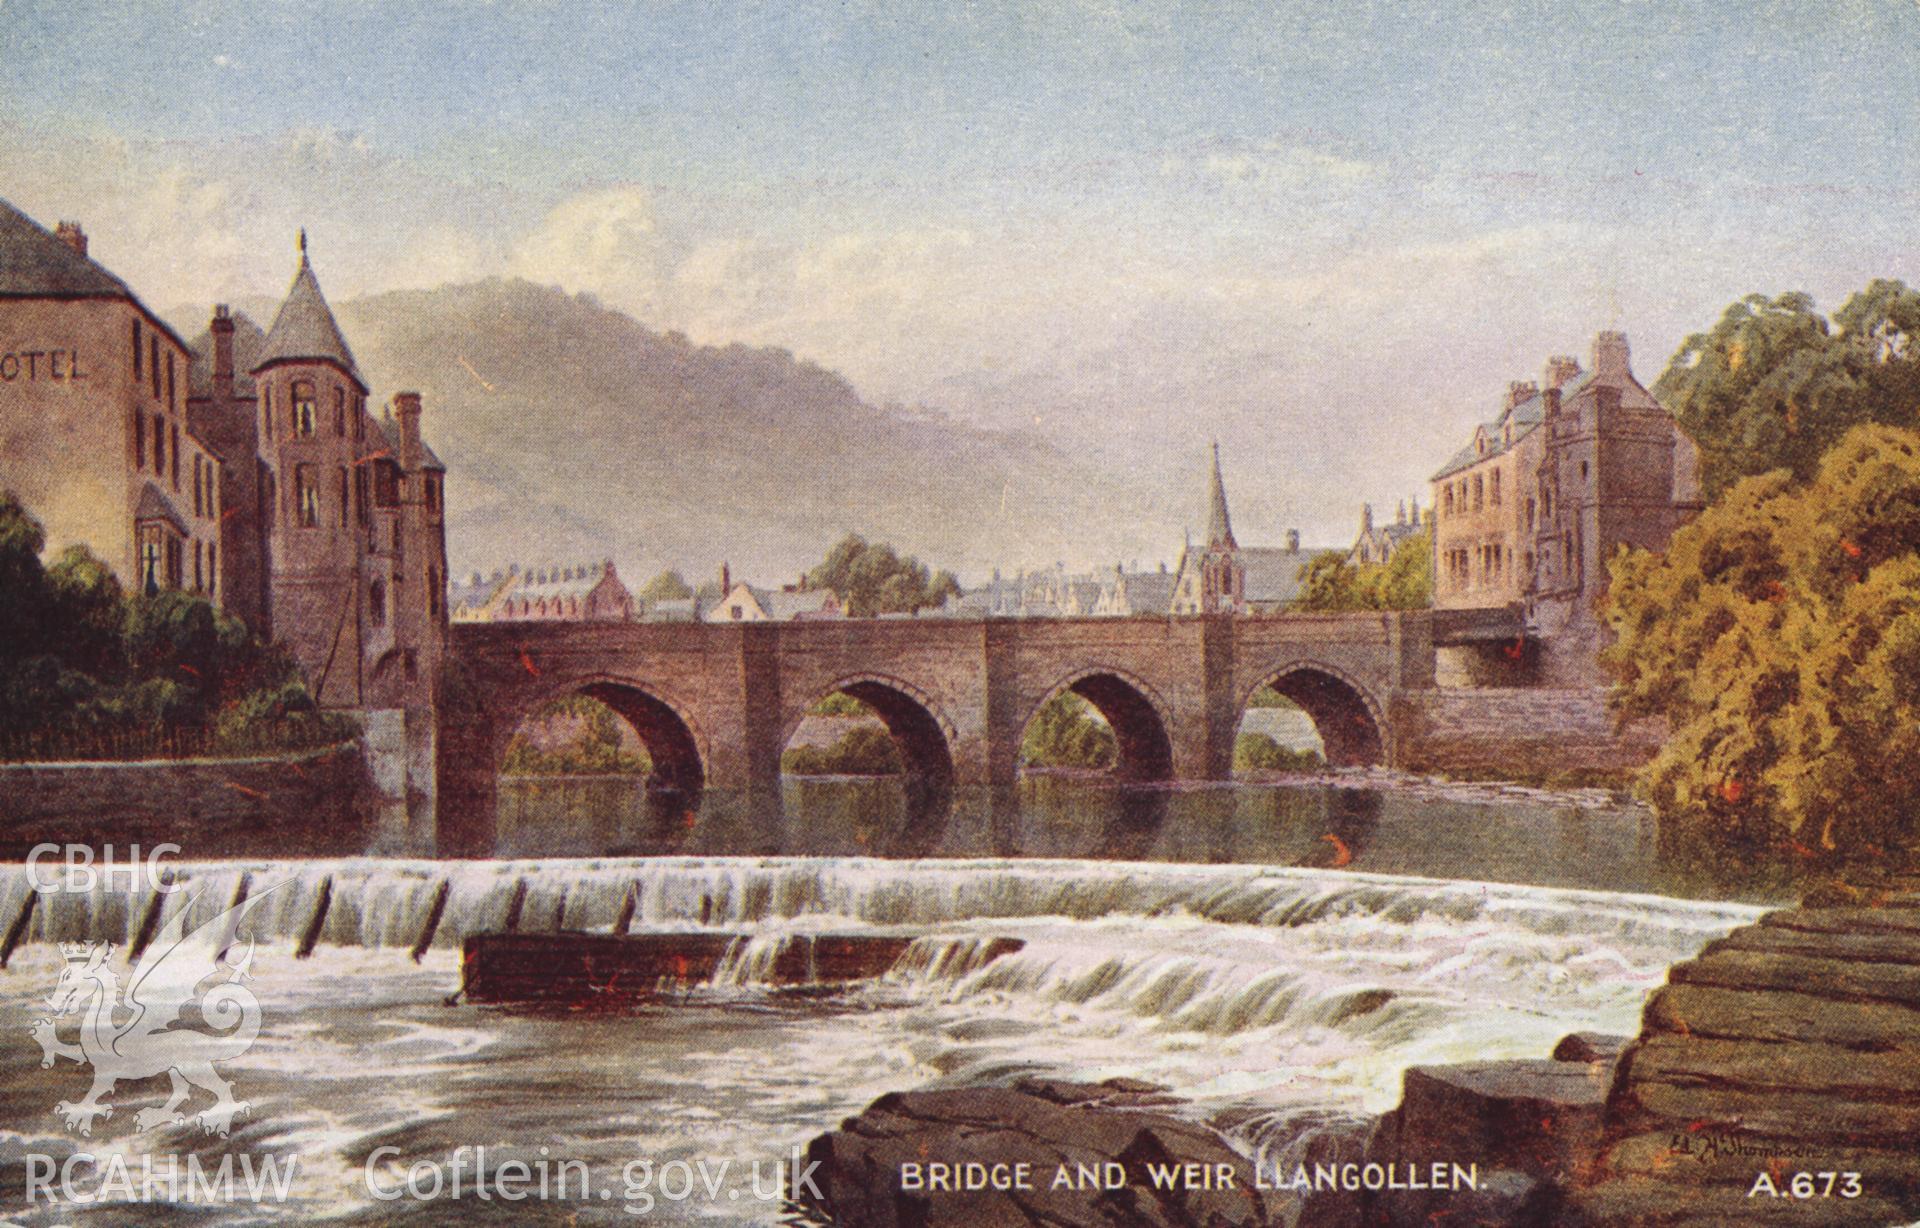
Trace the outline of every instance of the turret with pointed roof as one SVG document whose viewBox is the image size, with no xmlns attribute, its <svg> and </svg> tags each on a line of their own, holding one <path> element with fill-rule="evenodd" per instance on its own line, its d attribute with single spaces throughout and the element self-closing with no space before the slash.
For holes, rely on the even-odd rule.
<svg viewBox="0 0 1920 1228">
<path fill-rule="evenodd" d="M 299 239 L 300 262 L 296 275 L 266 337 L 255 372 L 283 362 L 322 362 L 334 365 L 353 380 L 363 394 L 368 391 L 346 341 L 321 290 L 308 257 L 306 234 L 302 229 Z"/>
<path fill-rule="evenodd" d="M 1212 467 L 1210 476 L 1209 499 L 1208 545 L 1212 548 L 1236 549 L 1237 545 L 1233 535 L 1221 469 L 1219 444 L 1215 441 L 1212 445 Z"/>
</svg>

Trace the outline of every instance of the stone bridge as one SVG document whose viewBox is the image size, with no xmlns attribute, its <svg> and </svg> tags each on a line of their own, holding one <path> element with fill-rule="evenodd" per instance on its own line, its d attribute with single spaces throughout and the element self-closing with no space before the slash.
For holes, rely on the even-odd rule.
<svg viewBox="0 0 1920 1228">
<path fill-rule="evenodd" d="M 1116 773 L 1139 782 L 1220 780 L 1230 777 L 1234 739 L 1249 698 L 1268 683 L 1310 713 L 1334 765 L 1396 763 L 1399 700 L 1435 685 L 1435 615 L 1416 611 L 1339 615 L 1001 620 L 916 619 L 722 624 L 512 622 L 455 625 L 439 714 L 435 845 L 442 855 L 487 855 L 494 836 L 496 777 L 509 740 L 522 719 L 552 700 L 583 693 L 605 702 L 632 723 L 655 763 L 654 785 L 691 795 L 709 787 L 778 796 L 781 753 L 810 707 L 832 692 L 844 691 L 875 709 L 899 745 L 912 788 L 1009 787 L 1018 779 L 1020 746 L 1028 721 L 1052 696 L 1070 688 L 1093 704 L 1111 724 L 1120 750 Z"/>
</svg>

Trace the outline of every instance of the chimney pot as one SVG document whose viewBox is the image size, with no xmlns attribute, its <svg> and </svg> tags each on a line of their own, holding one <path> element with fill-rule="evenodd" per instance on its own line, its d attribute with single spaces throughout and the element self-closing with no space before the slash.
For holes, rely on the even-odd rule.
<svg viewBox="0 0 1920 1228">
<path fill-rule="evenodd" d="M 1569 355 L 1554 355 L 1547 360 L 1543 374 L 1542 388 L 1561 388 L 1580 374 L 1581 368 L 1577 359 Z"/>
<path fill-rule="evenodd" d="M 1287 549 L 1291 553 L 1298 553 L 1300 549 L 1300 532 L 1296 529 L 1289 529 L 1286 534 Z"/>
<path fill-rule="evenodd" d="M 54 236 L 83 258 L 88 255 L 88 239 L 79 223 L 70 221 L 58 221 Z"/>
<path fill-rule="evenodd" d="M 1506 407 L 1510 409 L 1523 403 L 1538 393 L 1539 388 L 1535 381 L 1510 381 Z"/>
</svg>

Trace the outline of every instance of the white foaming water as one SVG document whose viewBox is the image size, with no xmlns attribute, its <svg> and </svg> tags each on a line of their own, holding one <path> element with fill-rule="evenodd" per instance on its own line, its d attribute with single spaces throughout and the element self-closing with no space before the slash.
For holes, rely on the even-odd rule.
<svg viewBox="0 0 1920 1228">
<path fill-rule="evenodd" d="M 330 1173 L 409 1117 L 431 1123 L 403 1141 L 410 1156 L 470 1143 L 577 1146 L 602 1166 L 635 1154 L 775 1155 L 891 1089 L 1037 1073 L 1080 1079 L 1123 1075 L 1164 1083 L 1258 1150 L 1285 1147 L 1315 1115 L 1390 1108 L 1408 1064 L 1543 1055 L 1569 1030 L 1635 1031 L 1645 992 L 1705 942 L 1758 915 L 1758 907 L 1595 892 L 1266 867 L 1087 862 L 715 858 L 472 863 L 354 861 L 182 865 L 162 919 L 189 901 L 202 917 L 226 906 L 244 873 L 254 894 L 271 891 L 255 914 L 263 1038 L 231 1071 L 262 1111 L 293 1115 L 285 1137 L 335 1158 Z M 465 935 L 501 926 L 522 882 L 521 929 L 609 929 L 632 896 L 635 928 L 750 932 L 692 1001 L 617 1018 L 559 1018 L 438 1004 L 458 980 L 452 950 Z M 883 928 L 920 934 L 886 977 L 829 1001 L 796 1003 L 758 989 L 793 935 Z M 149 892 L 102 889 L 45 896 L 32 924 L 32 941 L 130 940 L 150 904 Z M 24 969 L 19 987 L 0 985 L 0 1029 L 32 1021 L 27 994 L 47 987 Z M 432 953 L 421 968 L 407 960 L 443 878 L 450 890 Z M 291 959 L 326 879 L 332 900 L 315 960 Z M 23 872 L 0 884 L 0 924 L 15 917 L 28 886 Z M 52 967 L 51 948 L 36 944 L 15 962 Z M 1021 939 L 1021 950 L 987 959 L 994 937 Z"/>
</svg>

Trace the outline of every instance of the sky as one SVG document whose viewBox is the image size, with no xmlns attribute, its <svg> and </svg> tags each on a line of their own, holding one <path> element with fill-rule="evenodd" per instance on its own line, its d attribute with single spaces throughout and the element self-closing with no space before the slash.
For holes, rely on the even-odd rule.
<svg viewBox="0 0 1920 1228">
<path fill-rule="evenodd" d="M 1034 429 L 1153 484 L 1174 475 L 1195 505 L 1154 509 L 1148 537 L 1200 525 L 1204 445 L 1221 440 L 1242 542 L 1277 542 L 1285 526 L 1325 544 L 1350 542 L 1362 500 L 1386 509 L 1424 481 L 1550 353 L 1586 355 L 1596 330 L 1624 328 L 1648 384 L 1681 341 L 1746 293 L 1808 290 L 1828 310 L 1878 275 L 1920 280 L 1920 0 L 1179 4 L 1109 0 L 916 3 L 230 3 L 0 0 L 0 194 L 38 219 L 81 218 L 98 257 L 158 308 L 283 292 L 302 225 L 333 298 L 506 274 L 580 291 L 700 342 L 775 344 L 846 374 L 870 400 L 928 404 L 967 422 Z M 1089 561 L 1124 547 L 1089 539 Z"/>
</svg>

